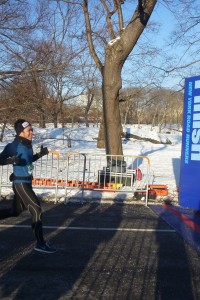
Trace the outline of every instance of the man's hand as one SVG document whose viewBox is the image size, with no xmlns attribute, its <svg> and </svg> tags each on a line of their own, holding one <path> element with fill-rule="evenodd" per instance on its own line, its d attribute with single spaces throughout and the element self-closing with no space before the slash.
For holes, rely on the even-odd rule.
<svg viewBox="0 0 200 300">
<path fill-rule="evenodd" d="M 41 150 L 40 148 L 39 156 L 41 157 L 48 154 L 49 152 L 47 147 L 43 147 L 43 145 L 41 145 Z"/>
</svg>

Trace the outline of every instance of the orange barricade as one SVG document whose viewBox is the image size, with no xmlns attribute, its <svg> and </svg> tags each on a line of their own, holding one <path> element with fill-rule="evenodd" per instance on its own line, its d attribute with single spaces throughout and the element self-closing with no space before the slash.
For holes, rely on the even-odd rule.
<svg viewBox="0 0 200 300">
<path fill-rule="evenodd" d="M 167 185 L 160 185 L 162 184 L 158 185 L 152 185 L 154 184 L 150 185 L 149 184 L 149 188 L 150 192 L 151 190 L 155 191 L 156 195 L 159 196 L 167 196 L 168 194 L 168 189 Z"/>
</svg>

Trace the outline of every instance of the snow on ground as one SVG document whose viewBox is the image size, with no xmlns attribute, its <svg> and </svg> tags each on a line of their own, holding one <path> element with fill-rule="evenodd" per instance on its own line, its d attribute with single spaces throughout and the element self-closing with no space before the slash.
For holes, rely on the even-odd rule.
<svg viewBox="0 0 200 300">
<path fill-rule="evenodd" d="M 169 194 L 173 195 L 177 197 L 176 191 L 179 186 L 181 152 L 182 135 L 180 131 L 168 127 L 164 128 L 161 133 L 158 133 L 158 126 L 151 129 L 150 125 L 141 125 L 139 129 L 137 125 L 127 125 L 124 129 L 124 131 L 144 138 L 148 138 L 163 142 L 159 144 L 155 144 L 151 142 L 143 140 L 138 140 L 134 138 L 127 139 L 123 139 L 123 147 L 124 155 L 139 155 L 148 156 L 150 160 L 151 176 L 151 183 L 156 184 L 166 184 L 169 189 Z M 55 128 L 51 125 L 44 129 L 39 128 L 33 125 L 34 129 L 34 135 L 33 146 L 36 152 L 42 144 L 47 147 L 52 151 L 57 151 L 64 155 L 68 152 L 95 153 L 93 152 L 105 153 L 105 149 L 98 149 L 96 147 L 99 128 L 91 126 L 88 128 L 81 126 L 72 127 L 69 125 L 65 128 Z M 7 142 L 13 141 L 14 133 L 12 126 L 9 131 L 6 132 L 4 141 L 0 143 L 0 151 L 2 151 Z M 71 140 L 71 148 L 68 147 L 69 137 Z M 172 144 L 165 144 L 166 141 L 170 141 Z"/>
<path fill-rule="evenodd" d="M 161 132 L 163 133 L 158 133 L 158 128 L 154 126 L 153 131 L 150 131 L 150 126 L 145 125 L 141 125 L 141 128 L 138 129 L 136 125 L 131 126 L 131 133 L 135 134 L 139 136 L 148 138 L 163 142 L 164 143 L 169 140 L 170 140 L 172 144 L 154 144 L 150 142 L 137 140 L 132 140 L 124 145 L 124 153 L 133 153 L 137 155 L 141 155 L 148 156 L 150 160 L 151 170 L 153 174 L 153 184 L 167 184 L 170 189 L 176 189 L 179 185 L 180 170 L 181 150 L 182 134 L 176 130 L 172 130 L 166 129 Z"/>
</svg>

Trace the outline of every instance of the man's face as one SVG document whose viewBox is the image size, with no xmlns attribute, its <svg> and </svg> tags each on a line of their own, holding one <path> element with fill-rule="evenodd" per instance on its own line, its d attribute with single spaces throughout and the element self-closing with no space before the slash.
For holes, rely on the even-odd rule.
<svg viewBox="0 0 200 300">
<path fill-rule="evenodd" d="M 32 126 L 29 126 L 27 127 L 18 135 L 21 136 L 31 141 L 32 141 L 33 134 L 33 130 Z"/>
</svg>

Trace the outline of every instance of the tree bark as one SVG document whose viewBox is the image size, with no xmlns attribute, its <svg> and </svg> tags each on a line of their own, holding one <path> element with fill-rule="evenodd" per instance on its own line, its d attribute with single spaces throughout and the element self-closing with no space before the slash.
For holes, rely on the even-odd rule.
<svg viewBox="0 0 200 300">
<path fill-rule="evenodd" d="M 101 148 L 99 149 L 105 148 L 105 138 L 104 123 L 102 118 L 100 125 L 100 126 L 97 142 L 97 148 Z"/>
<path fill-rule="evenodd" d="M 3 139 L 6 126 L 6 124 L 8 123 L 4 122 L 2 128 L 1 134 L 0 137 L 0 141 L 3 142 Z"/>
<path fill-rule="evenodd" d="M 111 59 L 108 54 L 106 58 L 105 67 L 104 65 L 103 82 L 102 86 L 103 96 L 103 114 L 105 122 L 104 123 L 105 144 L 106 150 L 106 154 L 119 155 L 123 155 L 123 152 L 121 138 L 121 120 L 119 104 L 119 91 L 121 87 L 121 68 L 119 68 L 112 58 Z"/>
</svg>

